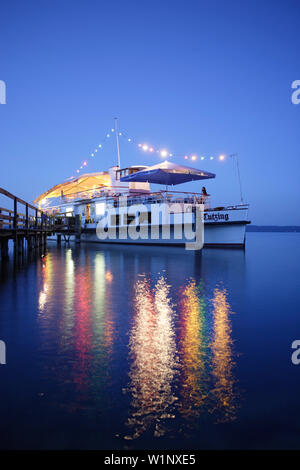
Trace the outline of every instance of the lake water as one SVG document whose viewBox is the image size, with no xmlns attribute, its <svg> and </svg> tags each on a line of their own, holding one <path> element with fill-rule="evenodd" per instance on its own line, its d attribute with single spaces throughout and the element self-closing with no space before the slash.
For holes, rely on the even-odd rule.
<svg viewBox="0 0 300 470">
<path fill-rule="evenodd" d="M 246 250 L 205 249 L 201 256 L 180 248 L 136 247 L 89 245 L 80 246 L 49 243 L 45 257 L 40 254 L 16 263 L 12 261 L 1 264 L 0 293 L 0 339 L 6 342 L 7 365 L 0 365 L 0 448 L 71 449 L 161 449 L 300 448 L 300 366 L 291 364 L 292 342 L 300 337 L 300 233 L 248 233 Z"/>
</svg>

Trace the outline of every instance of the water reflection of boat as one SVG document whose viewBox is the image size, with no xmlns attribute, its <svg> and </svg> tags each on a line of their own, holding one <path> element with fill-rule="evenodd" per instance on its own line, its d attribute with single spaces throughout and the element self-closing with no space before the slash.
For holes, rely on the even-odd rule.
<svg viewBox="0 0 300 470">
<path fill-rule="evenodd" d="M 91 407 L 97 396 L 97 389 L 101 393 L 105 386 L 115 338 L 113 313 L 110 304 L 112 275 L 106 265 L 103 253 L 93 253 L 73 250 L 69 248 L 56 257 L 50 252 L 43 258 L 41 271 L 42 283 L 39 294 L 39 325 L 43 340 L 40 347 L 42 355 L 51 350 L 54 358 L 53 367 L 56 371 L 56 378 L 58 382 L 63 381 L 65 388 L 71 392 L 67 401 L 61 401 L 60 405 L 71 411 L 87 406 Z M 74 251 L 80 257 L 80 261 L 74 262 Z"/>
<path fill-rule="evenodd" d="M 136 438 L 149 429 L 153 430 L 154 435 L 158 437 L 164 435 L 166 422 L 174 417 L 173 406 L 177 399 L 172 386 L 178 365 L 176 354 L 176 347 L 174 329 L 172 318 L 173 312 L 169 297 L 169 287 L 163 278 L 159 279 L 152 293 L 148 280 L 144 278 L 136 283 L 135 292 L 135 314 L 134 325 L 132 329 L 129 346 L 132 363 L 130 373 L 130 391 L 132 399 L 131 404 L 132 412 L 128 424 L 133 433 L 126 436 L 126 439 Z"/>
<path fill-rule="evenodd" d="M 227 300 L 227 293 L 225 289 L 216 288 L 214 291 L 214 296 L 212 300 L 213 306 L 213 329 L 211 343 L 212 357 L 211 362 L 212 368 L 213 386 L 212 390 L 213 400 L 213 411 L 217 412 L 217 420 L 225 422 L 234 419 L 236 415 L 236 397 L 237 399 L 236 382 L 233 372 L 235 364 L 233 356 L 233 350 L 232 329 L 230 319 L 230 306 Z"/>
<path fill-rule="evenodd" d="M 181 371 L 180 382 L 181 397 L 180 412 L 185 418 L 197 417 L 203 409 L 208 399 L 208 347 L 207 324 L 207 315 L 205 302 L 195 281 L 191 280 L 183 289 L 181 295 L 181 299 L 179 303 L 180 314 L 179 323 L 179 347 Z"/>
<path fill-rule="evenodd" d="M 199 428 L 205 420 L 230 422 L 236 415 L 238 400 L 230 301 L 231 285 L 242 291 L 244 260 L 244 252 L 224 250 L 215 260 L 214 250 L 206 250 L 198 257 L 181 253 L 176 247 L 167 250 L 157 247 L 112 247 L 87 247 L 50 252 L 40 262 L 42 284 L 39 278 L 39 310 L 38 321 L 42 340 L 40 344 L 41 357 L 50 354 L 46 376 L 53 371 L 53 378 L 65 392 L 58 400 L 68 411 L 105 409 L 107 414 L 116 407 L 115 395 L 125 415 L 129 400 L 131 404 L 126 419 L 127 429 L 117 430 L 128 439 L 138 438 L 143 435 L 168 436 Z M 122 390 L 126 386 L 127 397 L 122 399 Z"/>
<path fill-rule="evenodd" d="M 216 287 L 211 301 L 205 299 L 205 295 L 193 279 L 187 282 L 179 292 L 178 308 L 178 318 L 171 304 L 175 305 L 171 290 L 164 277 L 160 278 L 152 290 L 150 280 L 144 277 L 136 283 L 135 294 L 135 305 L 136 311 L 129 344 L 131 363 L 129 391 L 131 395 L 131 414 L 127 424 L 133 432 L 126 439 L 135 438 L 146 432 L 152 432 L 156 436 L 164 435 L 166 428 L 166 419 L 183 417 L 187 428 L 199 425 L 199 417 L 205 413 L 213 418 L 214 422 L 228 422 L 235 418 L 237 406 L 236 380 L 234 374 L 234 356 L 230 316 L 231 312 L 225 288 Z M 175 395 L 174 390 L 179 390 Z M 178 348 L 178 359 L 176 352 Z"/>
</svg>

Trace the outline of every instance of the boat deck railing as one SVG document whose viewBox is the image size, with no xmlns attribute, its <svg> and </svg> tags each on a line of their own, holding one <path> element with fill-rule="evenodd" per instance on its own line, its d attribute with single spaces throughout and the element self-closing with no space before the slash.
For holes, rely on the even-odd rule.
<svg viewBox="0 0 300 470">
<path fill-rule="evenodd" d="M 126 194 L 119 194 L 107 196 L 105 199 L 106 203 L 111 205 L 114 207 L 124 206 L 125 201 L 127 206 L 142 204 L 146 205 L 168 203 L 189 204 L 193 205 L 200 204 L 208 205 L 209 195 L 205 195 L 194 193 L 185 193 L 174 191 L 160 191 L 158 192 L 146 193 L 142 193 L 134 195 L 132 193 Z"/>
<path fill-rule="evenodd" d="M 128 191 L 124 191 L 124 187 L 118 186 L 112 188 L 102 187 L 104 186 L 68 195 L 64 195 L 56 202 L 55 206 L 49 207 L 46 209 L 54 209 L 59 207 L 63 204 L 72 204 L 82 202 L 92 201 L 103 202 L 114 207 L 124 206 L 125 202 L 127 206 L 139 204 L 148 204 L 171 203 L 190 204 L 194 205 L 199 204 L 204 204 L 205 208 L 209 208 L 210 199 L 210 195 L 201 193 L 163 190 L 154 192 L 129 189 Z"/>
</svg>

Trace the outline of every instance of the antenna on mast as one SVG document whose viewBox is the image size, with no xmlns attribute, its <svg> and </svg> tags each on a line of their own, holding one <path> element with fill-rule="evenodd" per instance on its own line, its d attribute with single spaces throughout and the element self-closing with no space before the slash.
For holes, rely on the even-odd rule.
<svg viewBox="0 0 300 470">
<path fill-rule="evenodd" d="M 114 118 L 115 124 L 114 126 L 116 138 L 117 150 L 118 162 L 118 166 L 120 169 L 120 158 L 119 141 L 118 124 L 118 118 L 116 117 Z"/>
</svg>

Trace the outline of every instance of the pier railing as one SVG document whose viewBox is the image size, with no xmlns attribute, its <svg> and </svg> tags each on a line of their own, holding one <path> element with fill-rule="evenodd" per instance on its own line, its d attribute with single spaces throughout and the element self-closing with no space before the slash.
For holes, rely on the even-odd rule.
<svg viewBox="0 0 300 470">
<path fill-rule="evenodd" d="M 55 214 L 48 214 L 37 207 L 16 196 L 4 189 L 0 187 L 0 247 L 1 259 L 8 259 L 9 245 L 9 240 L 13 240 L 14 244 L 14 253 L 19 254 L 23 254 L 25 244 L 30 252 L 34 248 L 46 246 L 47 237 L 56 233 L 59 242 L 63 235 L 67 241 L 71 235 L 75 235 L 76 239 L 80 241 L 80 234 L 81 230 L 80 223 L 80 216 L 72 217 L 65 213 Z"/>
<path fill-rule="evenodd" d="M 75 217 L 70 215 L 70 213 L 62 212 L 50 214 L 14 195 L 0 187 L 0 194 L 6 198 L 11 201 L 12 208 L 7 208 L 1 207 L 2 202 L 0 202 L 0 229 L 16 230 L 21 229 L 27 229 L 31 230 L 38 229 L 43 229 L 52 231 L 61 230 L 65 228 L 72 229 L 75 224 Z"/>
<path fill-rule="evenodd" d="M 45 231 L 52 232 L 64 230 L 71 230 L 75 225 L 75 217 L 69 217 L 70 214 L 62 213 L 52 215 L 48 214 L 37 207 L 29 203 L 0 187 L 0 195 L 4 196 L 5 203 L 3 204 L 3 197 L 0 206 L 0 229 L 2 232 L 9 231 L 19 232 L 20 231 Z M 13 208 L 2 207 L 2 204 L 6 206 L 10 205 Z"/>
<path fill-rule="evenodd" d="M 4 189 L 0 187 L 0 195 L 3 195 L 8 205 L 8 200 L 10 200 L 10 205 L 13 208 L 0 207 L 0 229 L 7 229 L 11 230 L 44 228 L 51 227 L 51 217 L 50 217 L 38 208 L 28 203 L 22 199 L 16 196 Z"/>
</svg>

